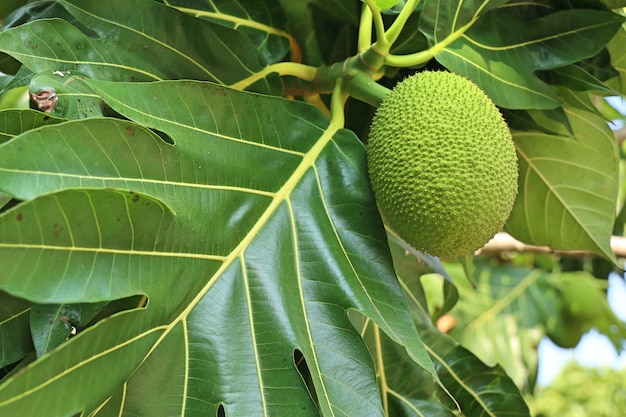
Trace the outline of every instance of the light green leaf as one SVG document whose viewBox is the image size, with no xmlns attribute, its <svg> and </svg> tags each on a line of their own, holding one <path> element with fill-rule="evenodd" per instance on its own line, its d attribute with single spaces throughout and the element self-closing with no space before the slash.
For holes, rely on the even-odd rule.
<svg viewBox="0 0 626 417">
<path fill-rule="evenodd" d="M 376 4 L 380 10 L 386 10 L 394 6 L 397 2 L 397 0 L 376 0 Z"/>
<path fill-rule="evenodd" d="M 607 45 L 611 58 L 611 62 L 613 66 L 618 73 L 618 77 L 610 80 L 609 85 L 623 94 L 626 94 L 626 28 L 622 27 L 617 33 L 610 43 Z"/>
<path fill-rule="evenodd" d="M 514 416 L 530 416 L 529 412 L 522 396 L 517 392 L 513 381 L 501 366 L 487 366 L 473 353 L 463 347 L 449 335 L 441 332 L 434 327 L 428 313 L 426 297 L 419 277 L 401 277 L 401 281 L 414 318 L 441 379 L 446 381 L 444 385 L 456 402 L 446 399 L 446 393 L 439 392 L 439 400 L 451 410 L 460 409 L 466 416 L 498 416 L 507 413 Z M 407 411 L 418 409 L 417 407 L 409 408 L 405 407 L 421 397 L 415 395 L 416 391 L 412 385 L 406 384 L 406 378 L 398 380 L 403 382 L 397 390 L 392 390 L 396 401 L 400 400 L 405 414 L 398 415 L 415 416 L 431 415 L 424 412 L 426 409 L 419 408 L 423 414 Z M 452 270 L 456 280 L 462 281 L 464 289 L 471 286 L 465 277 L 458 278 L 458 275 L 465 275 L 460 264 L 454 264 L 456 268 Z M 402 362 L 390 360 L 387 365 L 390 379 L 402 368 Z M 456 323 L 460 328 L 464 323 Z M 397 367 L 391 372 L 393 366 Z M 390 347 L 384 347 L 384 351 Z"/>
<path fill-rule="evenodd" d="M 545 333 L 543 329 L 546 323 L 558 316 L 558 297 L 548 280 L 548 276 L 540 271 L 505 265 L 493 265 L 478 261 L 472 279 L 476 284 L 475 288 L 468 284 L 461 269 L 448 264 L 449 271 L 456 279 L 460 295 L 460 301 L 451 312 L 457 324 L 450 334 L 466 348 L 473 352 L 484 362 L 492 366 L 499 364 L 519 387 L 534 386 L 538 361 L 536 348 Z"/>
<path fill-rule="evenodd" d="M 513 133 L 520 167 L 519 194 L 505 229 L 519 240 L 536 245 L 546 245 L 558 250 L 590 250 L 610 260 L 615 260 L 609 242 L 615 217 L 618 188 L 618 157 L 614 136 L 603 119 L 596 114 L 568 106 L 564 106 L 575 137 L 564 132 L 562 136 L 530 131 Z M 552 128 L 558 132 L 559 126 L 553 124 Z"/>
<path fill-rule="evenodd" d="M 99 222 L 116 227 L 118 216 L 114 211 L 84 225 L 92 240 L 81 245 L 64 238 L 56 252 L 7 247 L 0 255 L 24 260 L 13 271 L 32 277 L 18 282 L 7 275 L 0 278 L 0 286 L 39 302 L 101 301 L 145 293 L 149 297 L 147 308 L 118 314 L 79 334 L 21 375 L 0 386 L 0 411 L 26 410 L 36 415 L 42 405 L 54 415 L 96 409 L 114 395 L 126 412 L 152 416 L 214 414 L 221 404 L 231 415 L 319 415 L 316 402 L 324 413 L 338 415 L 383 415 L 373 364 L 365 345 L 345 314 L 352 309 L 371 319 L 419 365 L 434 376 L 434 368 L 419 337 L 392 268 L 384 232 L 367 180 L 364 148 L 353 133 L 333 127 L 317 109 L 304 103 L 240 92 L 203 82 L 113 83 L 85 80 L 115 111 L 170 136 L 174 142 L 172 146 L 133 122 L 110 119 L 89 119 L 31 130 L 0 147 L 0 185 L 23 200 L 72 187 L 110 187 L 152 194 L 177 213 L 174 219 L 144 213 L 134 226 L 121 217 L 125 230 L 114 229 L 117 239 L 97 241 Z M 45 219 L 51 226 L 21 222 L 20 235 L 32 234 L 33 239 L 65 217 L 78 221 L 68 210 L 88 210 L 75 205 Z M 102 387 L 77 389 L 84 377 L 104 374 L 106 364 L 116 360 L 123 355 L 119 368 Z M 294 349 L 303 353 L 315 387 L 316 401 L 311 398 L 294 363 Z M 62 405 L 45 402 L 62 394 L 71 396 Z M 147 234 L 140 240 L 131 239 L 140 227 Z M 45 205 L 41 198 L 27 204 Z"/>
</svg>

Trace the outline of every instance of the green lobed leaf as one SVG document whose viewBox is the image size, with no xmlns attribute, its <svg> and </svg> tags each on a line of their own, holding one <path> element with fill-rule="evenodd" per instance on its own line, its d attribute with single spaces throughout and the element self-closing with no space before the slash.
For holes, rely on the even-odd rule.
<svg viewBox="0 0 626 417">
<path fill-rule="evenodd" d="M 606 43 L 610 41 L 623 22 L 623 17 L 611 12 L 579 9 L 560 11 L 531 20 L 520 19 L 512 8 L 495 9 L 479 19 L 462 37 L 436 55 L 436 59 L 449 69 L 466 76 L 476 82 L 492 99 L 497 105 L 511 109 L 548 109 L 557 107 L 560 103 L 558 95 L 553 92 L 548 85 L 534 75 L 534 71 L 550 69 L 569 65 L 597 54 Z"/>
<path fill-rule="evenodd" d="M 279 0 L 169 0 L 163 0 L 164 3 L 188 14 L 206 19 L 235 29 L 239 32 L 245 34 L 256 47 L 265 64 L 271 64 L 282 60 L 292 47 L 292 59 L 298 60 L 300 52 L 293 37 L 286 31 L 287 23 L 286 15 L 280 4 Z"/>
<path fill-rule="evenodd" d="M 89 119 L 31 130 L 0 147 L 0 185 L 23 200 L 71 187 L 108 187 L 129 189 L 156 196 L 176 213 L 175 220 L 141 215 L 153 237 L 145 236 L 140 247 L 129 246 L 129 231 L 117 231 L 118 239 L 77 251 L 67 238 L 57 251 L 22 250 L 15 272 L 33 277 L 21 282 L 1 278 L 0 286 L 40 302 L 102 301 L 145 293 L 149 300 L 146 308 L 117 314 L 71 339 L 20 376 L 0 386 L 0 411 L 51 409 L 51 415 L 110 407 L 108 397 L 126 412 L 152 416 L 213 414 L 221 404 L 232 415 L 315 415 L 319 413 L 293 361 L 294 349 L 302 352 L 312 376 L 320 412 L 338 415 L 383 415 L 372 361 L 363 342 L 345 314 L 351 308 L 371 319 L 419 365 L 434 375 L 434 370 L 413 323 L 392 268 L 384 232 L 367 180 L 364 148 L 353 133 L 333 127 L 315 107 L 287 100 L 240 92 L 203 82 L 111 83 L 86 80 L 115 111 L 172 137 L 172 146 L 136 123 L 111 119 Z M 125 359 L 102 387 L 77 389 L 82 379 L 104 373 L 106 365 L 120 356 Z M 45 402 L 61 394 L 71 396 L 62 405 Z M 41 230 L 32 223 L 20 233 L 38 236 Z M 71 206 L 56 215 L 72 219 Z M 116 215 L 112 213 L 101 221 L 116 224 Z M 60 270 L 53 265 L 63 265 L 62 279 L 52 279 Z M 85 224 L 92 237 L 98 223 Z M 8 247 L 0 256 L 16 257 Z M 78 265 L 94 265 L 92 271 Z"/>
<path fill-rule="evenodd" d="M 593 113 L 569 106 L 564 107 L 574 133 L 573 137 L 566 131 L 560 136 L 531 131 L 514 131 L 513 135 L 518 154 L 520 171 L 519 194 L 505 229 L 519 240 L 536 245 L 546 245 L 558 250 L 590 250 L 610 260 L 615 258 L 610 246 L 610 238 L 615 217 L 618 188 L 618 157 L 614 137 L 603 118 Z M 563 129 L 553 122 L 551 129 L 556 130 Z"/>
<path fill-rule="evenodd" d="M 56 19 L 42 19 L 0 32 L 0 50 L 16 58 L 34 72 L 50 71 L 78 71 L 90 77 L 120 81 L 134 81 L 190 78 L 228 84 L 238 81 L 260 70 L 263 66 L 255 47 L 244 34 L 218 24 L 193 17 L 151 0 L 120 0 L 105 2 L 96 0 L 61 2 L 88 33 L 64 20 Z M 278 87 L 266 84 L 257 86 L 266 92 Z"/>
</svg>

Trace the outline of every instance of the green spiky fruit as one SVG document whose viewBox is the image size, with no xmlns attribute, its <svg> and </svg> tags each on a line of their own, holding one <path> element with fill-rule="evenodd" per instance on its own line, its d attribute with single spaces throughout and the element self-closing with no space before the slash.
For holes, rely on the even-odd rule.
<svg viewBox="0 0 626 417">
<path fill-rule="evenodd" d="M 518 170 L 516 153 L 508 127 L 498 109 L 480 88 L 464 77 L 444 71 L 424 71 L 404 79 L 384 98 L 373 119 L 368 144 L 368 163 L 371 182 L 380 209 L 388 225 L 401 237 L 415 248 L 435 256 L 450 259 L 471 253 L 485 244 L 502 228 L 512 209 L 517 193 Z"/>
</svg>

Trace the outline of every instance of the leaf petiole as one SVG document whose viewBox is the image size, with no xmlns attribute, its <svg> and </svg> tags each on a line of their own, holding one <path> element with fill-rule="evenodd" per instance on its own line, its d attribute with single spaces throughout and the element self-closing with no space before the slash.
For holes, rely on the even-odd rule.
<svg viewBox="0 0 626 417">
<path fill-rule="evenodd" d="M 385 32 L 384 24 L 380 10 L 376 4 L 374 0 L 363 0 L 369 10 L 369 13 L 373 22 L 376 33 L 376 40 L 375 44 L 377 47 L 377 49 L 385 53 L 389 51 L 391 44 L 387 39 Z M 363 45 L 359 44 L 359 51 L 363 50 L 360 47 Z M 370 31 L 371 33 L 371 26 Z"/>
<path fill-rule="evenodd" d="M 472 20 L 449 35 L 440 42 L 425 50 L 416 53 L 404 55 L 396 55 L 390 54 L 385 57 L 384 65 L 396 67 L 410 67 L 420 65 L 427 62 L 451 44 L 463 36 L 466 31 L 476 22 L 477 18 L 476 16 Z"/>
<path fill-rule="evenodd" d="M 362 8 L 359 26 L 357 45 L 358 52 L 362 52 L 370 47 L 372 42 L 372 24 L 373 16 L 370 7 L 364 4 Z"/>
<path fill-rule="evenodd" d="M 293 76 L 306 81 L 313 82 L 317 75 L 319 68 L 303 64 L 292 62 L 279 62 L 268 66 L 250 76 L 230 85 L 230 87 L 241 90 L 246 88 L 258 81 L 266 77 L 272 73 L 276 73 L 281 76 Z"/>
<path fill-rule="evenodd" d="M 389 28 L 385 33 L 385 38 L 390 46 L 396 41 L 402 31 L 408 20 L 408 19 L 416 8 L 420 1 L 421 0 L 408 0 L 404 6 L 400 13 Z"/>
<path fill-rule="evenodd" d="M 336 81 L 331 97 L 330 106 L 330 112 L 331 116 L 330 121 L 330 126 L 338 130 L 345 126 L 345 120 L 344 107 L 347 99 L 349 95 L 345 89 L 343 83 L 343 79 L 339 78 Z"/>
</svg>

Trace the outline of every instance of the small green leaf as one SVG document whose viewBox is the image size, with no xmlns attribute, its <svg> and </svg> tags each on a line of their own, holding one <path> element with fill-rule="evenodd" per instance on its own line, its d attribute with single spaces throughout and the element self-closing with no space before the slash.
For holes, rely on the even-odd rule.
<svg viewBox="0 0 626 417">
<path fill-rule="evenodd" d="M 376 4 L 380 10 L 385 10 L 389 9 L 394 6 L 397 2 L 397 0 L 376 0 Z"/>
<path fill-rule="evenodd" d="M 76 82 L 87 77 L 83 74 L 73 71 L 44 71 L 34 76 L 30 82 L 29 93 L 32 98 L 41 110 L 58 117 L 62 117 L 68 119 L 78 119 L 103 116 L 104 104 L 101 98 L 93 93 L 84 83 Z"/>
<path fill-rule="evenodd" d="M 36 304 L 31 308 L 30 319 L 30 325 L 33 341 L 38 357 L 54 349 L 73 336 L 79 331 L 79 328 L 85 325 L 97 315 L 107 303 L 104 302 L 88 304 L 83 303 L 75 304 Z"/>
</svg>

